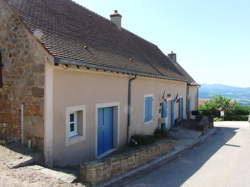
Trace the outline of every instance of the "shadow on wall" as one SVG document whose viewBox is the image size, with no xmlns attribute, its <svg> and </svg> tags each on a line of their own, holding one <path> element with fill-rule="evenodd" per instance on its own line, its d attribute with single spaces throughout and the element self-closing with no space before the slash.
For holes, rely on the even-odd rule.
<svg viewBox="0 0 250 187">
<path fill-rule="evenodd" d="M 146 171 L 131 178 L 129 184 L 123 186 L 135 186 L 144 184 L 148 186 L 160 186 L 164 185 L 165 186 L 178 187 L 182 185 L 204 165 L 222 146 L 229 146 L 234 149 L 238 149 L 241 145 L 232 145 L 227 143 L 231 138 L 235 136 L 237 132 L 237 128 L 231 128 L 217 127 L 217 131 L 216 134 L 208 138 L 206 143 L 203 143 L 195 147 L 191 150 L 181 155 L 175 160 L 169 163 L 170 164 L 165 164 L 161 163 L 154 167 L 149 169 Z"/>
<path fill-rule="evenodd" d="M 5 145 L 6 149 L 10 149 L 8 150 L 14 153 L 21 154 L 26 156 L 30 156 L 36 152 L 36 150 L 30 149 L 20 143 L 16 143 L 12 142 L 13 143 L 9 143 Z"/>
</svg>

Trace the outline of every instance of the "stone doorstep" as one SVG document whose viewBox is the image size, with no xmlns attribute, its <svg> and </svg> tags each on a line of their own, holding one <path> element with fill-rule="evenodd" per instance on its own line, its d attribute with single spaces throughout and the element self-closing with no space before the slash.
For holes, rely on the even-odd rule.
<svg viewBox="0 0 250 187">
<path fill-rule="evenodd" d="M 30 165 L 35 163 L 35 159 L 33 157 L 29 156 L 20 156 L 20 158 L 10 161 L 6 164 L 9 169 L 14 169 Z"/>
<path fill-rule="evenodd" d="M 12 160 L 6 163 L 7 167 L 10 169 L 14 169 L 27 166 L 37 163 L 37 162 L 41 161 L 42 155 L 38 153 L 34 153 L 36 154 L 30 156 L 22 155 L 18 156 L 18 158 L 14 160 Z"/>
<path fill-rule="evenodd" d="M 6 140 L 0 140 L 0 145 L 6 145 L 7 144 Z"/>
<path fill-rule="evenodd" d="M 122 180 L 133 176 L 137 174 L 138 173 L 142 172 L 145 170 L 152 168 L 154 168 L 155 165 L 162 163 L 166 163 L 174 159 L 178 156 L 182 154 L 184 152 L 192 148 L 198 144 L 201 143 L 207 139 L 207 138 L 216 133 L 216 128 L 213 128 L 209 130 L 208 131 L 205 135 L 201 136 L 197 139 L 185 146 L 177 146 L 174 150 L 162 155 L 157 158 L 138 167 L 129 171 L 128 172 L 117 177 L 99 184 L 95 185 L 97 187 L 101 187 L 113 185 L 121 186 L 125 184 L 119 184 L 119 181 L 123 181 Z"/>
</svg>

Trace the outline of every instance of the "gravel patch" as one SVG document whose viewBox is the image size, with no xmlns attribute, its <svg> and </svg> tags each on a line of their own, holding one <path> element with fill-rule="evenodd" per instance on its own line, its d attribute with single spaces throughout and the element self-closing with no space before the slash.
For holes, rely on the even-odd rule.
<svg viewBox="0 0 250 187">
<path fill-rule="evenodd" d="M 17 145 L 12 144 L 7 146 L 0 145 L 0 186 L 17 187 L 42 187 L 40 186 L 49 187 L 82 187 L 86 185 L 78 183 L 70 183 L 75 180 L 75 176 L 71 174 L 65 173 L 62 171 L 58 171 L 49 169 L 42 166 L 35 165 L 33 166 L 28 166 L 11 169 L 7 166 L 12 162 L 17 162 L 17 160 L 21 160 L 24 158 L 28 158 L 32 151 L 21 148 L 21 145 Z"/>
</svg>

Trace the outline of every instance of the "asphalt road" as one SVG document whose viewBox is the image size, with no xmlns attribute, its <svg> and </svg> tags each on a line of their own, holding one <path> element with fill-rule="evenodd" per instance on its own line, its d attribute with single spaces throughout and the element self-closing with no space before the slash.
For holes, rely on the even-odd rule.
<svg viewBox="0 0 250 187">
<path fill-rule="evenodd" d="M 134 176 L 122 185 L 124 186 L 139 186 L 145 187 L 149 186 L 158 187 L 164 186 L 171 187 L 176 187 L 180 186 L 189 187 L 250 187 L 250 123 L 244 122 L 221 122 L 215 124 L 217 131 L 214 135 L 208 138 L 204 143 L 200 144 L 184 153 L 175 160 L 145 173 Z"/>
</svg>

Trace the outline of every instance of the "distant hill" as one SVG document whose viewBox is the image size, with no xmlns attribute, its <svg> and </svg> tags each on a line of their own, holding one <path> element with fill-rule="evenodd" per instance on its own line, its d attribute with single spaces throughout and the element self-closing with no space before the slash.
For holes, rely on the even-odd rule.
<svg viewBox="0 0 250 187">
<path fill-rule="evenodd" d="M 236 99 L 239 103 L 244 104 L 250 105 L 250 88 L 246 88 L 236 87 L 219 84 L 202 84 L 199 90 L 199 97 L 202 98 L 210 98 L 214 96 L 215 95 L 222 95 L 229 98 L 234 99 Z"/>
</svg>

